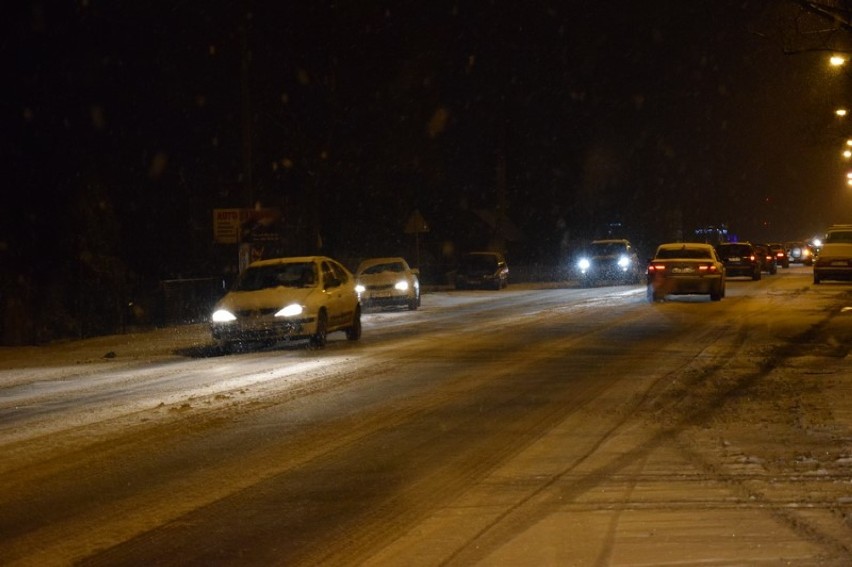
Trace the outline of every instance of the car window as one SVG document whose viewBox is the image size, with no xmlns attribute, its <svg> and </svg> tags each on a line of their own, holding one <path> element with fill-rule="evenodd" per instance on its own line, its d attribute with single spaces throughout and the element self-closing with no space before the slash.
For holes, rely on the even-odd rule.
<svg viewBox="0 0 852 567">
<path fill-rule="evenodd" d="M 835 243 L 840 242 L 848 243 L 852 242 L 852 231 L 836 231 L 828 234 L 825 240 L 825 242 Z"/>
<path fill-rule="evenodd" d="M 248 267 L 238 280 L 233 289 L 237 291 L 254 291 L 281 286 L 288 287 L 309 287 L 314 285 L 316 280 L 316 271 L 313 263 L 286 263 L 266 266 Z"/>
<path fill-rule="evenodd" d="M 327 261 L 323 261 L 321 265 L 323 288 L 336 287 L 335 285 L 330 285 L 333 283 L 335 278 L 334 273 L 331 267 Z"/>
<path fill-rule="evenodd" d="M 625 247 L 623 243 L 592 243 L 592 253 L 596 255 L 617 255 L 625 252 Z"/>
<path fill-rule="evenodd" d="M 694 248 L 681 248 L 677 249 L 662 249 L 657 252 L 656 259 L 708 259 L 712 257 L 707 250 Z"/>
<path fill-rule="evenodd" d="M 369 267 L 362 271 L 363 274 L 376 274 L 384 272 L 403 273 L 404 269 L 403 265 L 399 262 L 395 262 L 391 263 L 386 263 L 378 264 Z"/>
<path fill-rule="evenodd" d="M 495 256 L 487 255 L 471 255 L 463 258 L 462 261 L 462 265 L 470 268 L 493 269 L 497 267 L 498 261 Z"/>
<path fill-rule="evenodd" d="M 746 256 L 752 254 L 752 248 L 747 245 L 722 245 L 718 247 L 718 251 L 721 255 L 730 256 Z"/>
<path fill-rule="evenodd" d="M 343 284 L 349 281 L 349 277 L 347 271 L 339 264 L 335 262 L 330 262 L 333 275 L 341 284 Z"/>
</svg>

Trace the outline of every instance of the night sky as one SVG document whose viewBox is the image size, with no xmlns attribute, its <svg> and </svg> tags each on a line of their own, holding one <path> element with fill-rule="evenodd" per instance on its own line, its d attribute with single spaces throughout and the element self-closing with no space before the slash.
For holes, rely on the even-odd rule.
<svg viewBox="0 0 852 567">
<path fill-rule="evenodd" d="M 412 237 L 401 230 L 412 211 L 419 210 L 432 227 L 423 244 L 434 256 L 482 244 L 471 211 L 504 208 L 524 238 L 506 245 L 514 261 L 559 261 L 570 243 L 604 235 L 612 223 L 649 252 L 657 243 L 689 234 L 694 227 L 725 224 L 742 239 L 778 241 L 810 236 L 831 222 L 852 222 L 852 193 L 844 185 L 839 155 L 845 131 L 830 112 L 849 89 L 849 77 L 827 68 L 825 51 L 784 54 L 802 46 L 785 34 L 794 3 L 721 0 L 663 0 L 617 4 L 587 1 L 267 2 L 82 0 L 19 3 L 8 19 L 0 52 L 10 79 L 2 96 L 3 148 L 8 171 L 0 229 L 0 259 L 5 273 L 42 277 L 59 270 L 66 277 L 122 270 L 141 281 L 220 274 L 235 257 L 231 248 L 213 242 L 211 219 L 213 208 L 278 207 L 284 216 L 289 254 L 320 252 L 347 259 L 408 253 Z"/>
</svg>

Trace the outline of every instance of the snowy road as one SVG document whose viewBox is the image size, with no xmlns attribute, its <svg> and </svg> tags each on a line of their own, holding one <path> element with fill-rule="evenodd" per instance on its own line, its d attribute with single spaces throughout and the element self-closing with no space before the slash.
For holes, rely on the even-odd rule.
<svg viewBox="0 0 852 567">
<path fill-rule="evenodd" d="M 725 564 L 846 565 L 852 563 L 852 370 L 847 357 L 852 338 L 852 285 L 813 285 L 807 268 L 793 268 L 759 281 L 729 280 L 726 300 L 684 297 L 649 305 L 642 287 L 568 289 L 515 286 L 500 292 L 445 292 L 425 294 L 421 310 L 365 314 L 363 339 L 354 344 L 335 334 L 321 352 L 295 345 L 224 355 L 214 350 L 202 325 L 35 348 L 0 350 L 0 563 L 7 565 L 273 564 L 292 565 L 596 565 Z"/>
</svg>

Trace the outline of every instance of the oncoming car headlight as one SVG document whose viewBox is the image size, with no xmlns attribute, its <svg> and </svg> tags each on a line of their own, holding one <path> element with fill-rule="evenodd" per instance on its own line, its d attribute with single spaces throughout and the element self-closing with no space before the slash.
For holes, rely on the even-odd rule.
<svg viewBox="0 0 852 567">
<path fill-rule="evenodd" d="M 589 260 L 586 258 L 582 258 L 577 262 L 577 266 L 582 270 L 585 270 L 589 268 L 591 264 Z"/>
<path fill-rule="evenodd" d="M 627 268 L 630 264 L 630 259 L 626 256 L 621 256 L 618 261 L 618 266 L 622 268 Z"/>
<path fill-rule="evenodd" d="M 405 280 L 404 280 L 397 282 L 394 286 L 395 289 L 399 291 L 407 291 L 409 287 L 409 283 Z"/>
<path fill-rule="evenodd" d="M 236 320 L 236 316 L 228 310 L 223 309 L 219 309 L 213 313 L 211 318 L 213 322 L 219 323 L 230 322 Z"/>
<path fill-rule="evenodd" d="M 363 293 L 366 291 L 366 287 L 362 284 L 357 284 L 355 287 L 356 294 L 357 293 Z"/>
<path fill-rule="evenodd" d="M 298 304 L 290 304 L 277 312 L 275 315 L 277 317 L 291 317 L 299 315 L 303 312 L 303 307 Z"/>
</svg>

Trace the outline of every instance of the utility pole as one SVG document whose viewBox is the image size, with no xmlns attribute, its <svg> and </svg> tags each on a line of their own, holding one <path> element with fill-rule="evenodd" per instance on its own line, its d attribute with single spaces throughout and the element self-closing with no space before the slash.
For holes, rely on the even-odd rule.
<svg viewBox="0 0 852 567">
<path fill-rule="evenodd" d="M 252 116 L 250 82 L 250 67 L 252 55 L 248 40 L 250 23 L 252 18 L 252 14 L 249 0 L 245 0 L 243 13 L 241 19 L 240 31 L 241 49 L 241 74 L 240 78 L 241 92 L 242 152 L 243 171 L 242 175 L 245 194 L 248 200 L 248 208 L 254 208 L 253 176 L 252 171 Z"/>
</svg>

